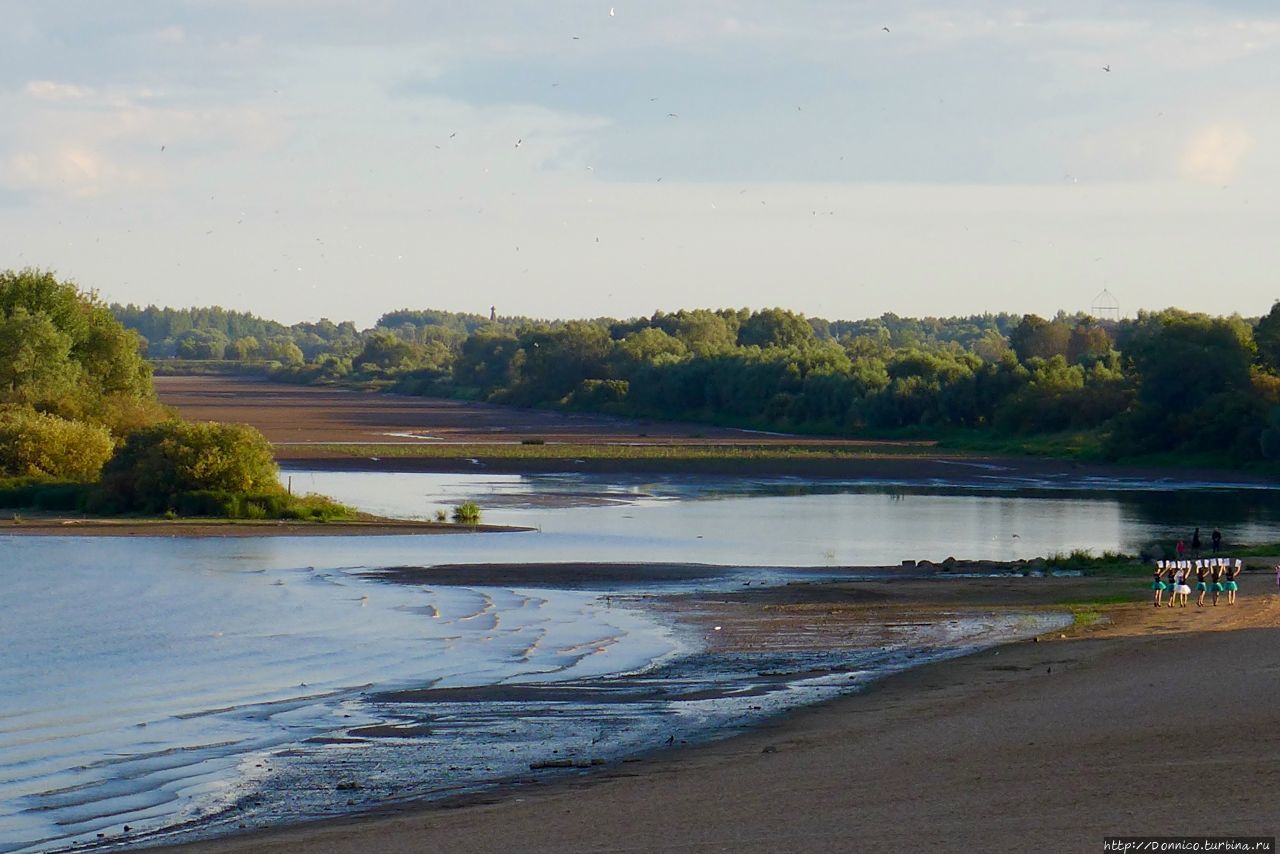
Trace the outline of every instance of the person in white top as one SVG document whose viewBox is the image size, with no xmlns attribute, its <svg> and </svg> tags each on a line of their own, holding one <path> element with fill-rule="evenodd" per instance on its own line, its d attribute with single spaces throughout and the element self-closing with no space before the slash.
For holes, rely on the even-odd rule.
<svg viewBox="0 0 1280 854">
<path fill-rule="evenodd" d="M 1169 607 L 1173 607 L 1176 601 L 1180 606 L 1186 607 L 1191 589 L 1187 583 L 1190 561 L 1180 561 L 1173 577 L 1173 585 L 1170 597 Z"/>
</svg>

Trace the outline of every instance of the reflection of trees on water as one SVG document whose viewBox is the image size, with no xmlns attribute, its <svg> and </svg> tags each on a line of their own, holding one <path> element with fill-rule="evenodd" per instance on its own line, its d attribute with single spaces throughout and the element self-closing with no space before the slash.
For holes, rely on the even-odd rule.
<svg viewBox="0 0 1280 854">
<path fill-rule="evenodd" d="M 1240 489 L 1234 490 L 1157 491 L 1128 493 L 1117 496 L 1126 518 L 1165 534 L 1169 539 L 1183 538 L 1189 542 L 1194 528 L 1201 527 L 1201 536 L 1207 548 L 1212 530 L 1216 527 L 1222 531 L 1225 547 L 1268 536 L 1280 526 L 1280 494 L 1272 490 Z"/>
</svg>

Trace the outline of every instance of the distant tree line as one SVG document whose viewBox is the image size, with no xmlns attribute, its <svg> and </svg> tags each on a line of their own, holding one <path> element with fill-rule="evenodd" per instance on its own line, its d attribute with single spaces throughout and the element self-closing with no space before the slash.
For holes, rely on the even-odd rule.
<svg viewBox="0 0 1280 854">
<path fill-rule="evenodd" d="M 1004 314 L 912 319 L 889 314 L 860 321 L 829 321 L 779 309 L 684 310 L 625 320 L 605 318 L 554 322 L 406 309 L 385 314 L 371 330 L 325 321 L 288 327 L 221 309 L 113 308 L 123 323 L 160 342 L 160 354 L 197 353 L 183 343 L 201 334 L 224 343 L 189 357 L 261 362 L 277 380 L 315 383 L 359 381 L 410 393 L 832 434 L 937 435 L 952 431 L 1015 437 L 1080 433 L 1102 454 L 1115 458 L 1167 453 L 1207 454 L 1238 463 L 1280 456 L 1280 302 L 1263 318 L 1217 317 L 1170 309 L 1112 323 L 1066 312 L 1050 318 Z"/>
</svg>

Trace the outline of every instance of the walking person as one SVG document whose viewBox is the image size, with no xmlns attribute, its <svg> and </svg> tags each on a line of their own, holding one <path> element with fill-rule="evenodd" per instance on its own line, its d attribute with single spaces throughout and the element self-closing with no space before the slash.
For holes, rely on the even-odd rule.
<svg viewBox="0 0 1280 854">
<path fill-rule="evenodd" d="M 1154 592 L 1153 606 L 1157 608 L 1161 607 L 1164 592 L 1166 588 L 1163 579 L 1166 561 L 1158 560 L 1153 573 L 1153 581 L 1151 587 Z M 1280 584 L 1280 565 L 1277 565 L 1277 580 L 1279 586 Z"/>
<path fill-rule="evenodd" d="M 1234 567 L 1229 569 L 1225 583 L 1227 594 L 1227 605 L 1236 605 L 1238 586 L 1237 578 L 1243 573 L 1243 565 L 1242 560 L 1237 558 L 1234 562 Z"/>
<path fill-rule="evenodd" d="M 1215 555 L 1219 552 L 1222 542 L 1222 536 L 1221 531 L 1215 528 L 1212 533 L 1211 538 L 1211 542 L 1212 550 Z"/>
<path fill-rule="evenodd" d="M 1191 550 L 1196 557 L 1199 557 L 1202 547 L 1202 543 L 1200 533 L 1200 528 L 1196 526 L 1191 542 Z"/>
<path fill-rule="evenodd" d="M 1196 590 L 1198 594 L 1197 606 L 1203 606 L 1206 594 L 1208 591 L 1208 585 L 1206 581 L 1206 577 L 1208 573 L 1208 564 L 1202 561 L 1197 561 L 1195 569 L 1197 577 Z"/>
<path fill-rule="evenodd" d="M 1212 583 L 1212 605 L 1217 606 L 1220 594 L 1225 591 L 1225 587 L 1223 579 L 1225 568 L 1222 564 L 1222 560 L 1215 560 L 1212 565 L 1211 577 Z"/>
</svg>

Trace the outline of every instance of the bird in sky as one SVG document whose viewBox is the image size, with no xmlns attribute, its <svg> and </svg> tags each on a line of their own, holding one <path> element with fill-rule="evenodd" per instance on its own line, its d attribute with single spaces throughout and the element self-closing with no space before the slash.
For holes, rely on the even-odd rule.
<svg viewBox="0 0 1280 854">
<path fill-rule="evenodd" d="M 1112 67 L 1108 64 L 1103 66 L 1104 73 L 1105 72 L 1110 72 Z"/>
<path fill-rule="evenodd" d="M 614 18 L 615 14 L 615 9 L 614 7 L 610 7 L 609 12 L 609 16 Z"/>
<path fill-rule="evenodd" d="M 668 113 L 667 116 L 673 118 L 679 118 L 678 114 L 672 113 Z"/>
<path fill-rule="evenodd" d="M 883 25 L 882 30 L 886 32 L 890 32 L 890 28 L 886 26 L 884 26 Z"/>
<path fill-rule="evenodd" d="M 520 147 L 522 143 L 522 139 L 518 139 L 515 144 L 515 148 L 519 148 Z"/>
</svg>

